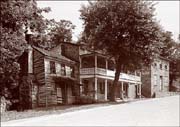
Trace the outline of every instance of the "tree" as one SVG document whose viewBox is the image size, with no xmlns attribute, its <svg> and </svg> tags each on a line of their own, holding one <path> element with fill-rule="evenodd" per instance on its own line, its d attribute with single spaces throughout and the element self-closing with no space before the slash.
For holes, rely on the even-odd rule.
<svg viewBox="0 0 180 127">
<path fill-rule="evenodd" d="M 180 69 L 178 68 L 180 65 L 180 47 L 179 47 L 180 45 L 172 39 L 172 33 L 168 31 L 164 31 L 166 32 L 162 32 L 162 37 L 161 41 L 163 42 L 163 46 L 161 47 L 160 54 L 162 56 L 169 59 L 170 61 L 170 71 L 169 80 L 170 92 L 173 88 L 173 81 L 177 79 L 178 76 L 180 76 Z"/>
<path fill-rule="evenodd" d="M 36 44 L 36 46 L 46 49 L 47 49 L 47 50 L 52 48 L 63 42 L 70 42 L 72 41 L 72 37 L 73 29 L 75 28 L 75 24 L 74 26 L 71 21 L 65 20 L 61 20 L 58 22 L 53 19 L 49 20 L 47 20 L 45 21 L 47 26 L 46 31 L 46 33 L 44 34 L 38 34 L 33 37 L 34 44 Z"/>
<path fill-rule="evenodd" d="M 174 51 L 175 46 L 176 48 L 176 43 L 172 38 L 172 33 L 168 31 L 164 31 L 166 32 L 162 32 L 162 37 L 161 41 L 163 42 L 163 46 L 161 48 L 160 55 L 167 58 L 171 57 L 171 56 Z"/>
<path fill-rule="evenodd" d="M 122 71 L 129 66 L 133 66 L 134 69 L 140 68 L 143 65 L 140 63 L 150 63 L 151 57 L 154 53 L 159 53 L 158 47 L 161 47 L 161 42 L 160 44 L 162 33 L 162 29 L 154 17 L 154 3 L 141 0 L 131 1 L 118 1 L 110 0 L 102 1 L 101 0 L 94 2 L 89 2 L 89 6 L 82 6 L 81 11 L 80 9 L 81 14 L 81 18 L 84 22 L 83 41 L 87 43 L 89 47 L 93 47 L 95 49 L 102 49 L 108 54 L 115 58 L 116 70 L 115 77 L 111 93 L 111 101 L 115 101 L 115 92 L 116 86 L 118 82 L 121 70 Z"/>
<path fill-rule="evenodd" d="M 173 81 L 176 80 L 179 76 L 180 78 L 180 44 L 176 43 L 176 45 L 175 43 L 172 49 L 171 49 L 172 51 L 169 58 L 171 60 L 170 63 L 170 78 L 169 83 L 170 87 L 170 91 L 173 91 Z"/>
<path fill-rule="evenodd" d="M 46 27 L 43 16 L 40 14 L 44 11 L 47 12 L 51 9 L 50 8 L 46 8 L 42 9 L 38 8 L 35 0 L 26 0 L 22 1 L 14 0 L 1 0 L 0 13 L 1 17 L 0 24 L 0 29 L 1 33 L 0 40 L 0 87 L 1 85 L 0 92 L 1 96 L 6 96 L 4 97 L 11 99 L 15 97 L 13 97 L 13 93 L 17 93 L 19 92 L 15 92 L 18 87 L 18 78 L 19 80 L 18 73 L 20 68 L 18 63 L 17 62 L 18 57 L 19 57 L 27 46 L 27 44 L 25 40 L 24 31 L 25 33 L 27 27 L 30 27 L 31 30 L 35 32 L 40 32 L 42 33 Z M 4 90 L 8 90 L 10 92 L 8 92 Z M 11 93 L 8 96 L 7 93 Z"/>
</svg>

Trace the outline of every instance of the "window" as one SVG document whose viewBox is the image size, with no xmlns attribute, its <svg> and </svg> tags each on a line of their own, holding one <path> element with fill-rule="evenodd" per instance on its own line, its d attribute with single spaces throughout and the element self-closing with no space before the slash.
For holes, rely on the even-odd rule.
<svg viewBox="0 0 180 127">
<path fill-rule="evenodd" d="M 75 68 L 73 67 L 71 67 L 71 77 L 75 77 Z"/>
<path fill-rule="evenodd" d="M 160 76 L 160 91 L 164 90 L 163 89 L 163 78 L 164 77 Z"/>
<path fill-rule="evenodd" d="M 65 66 L 66 76 L 71 77 L 71 68 L 69 66 Z"/>
<path fill-rule="evenodd" d="M 61 64 L 61 75 L 64 76 L 66 75 L 65 66 L 65 64 Z"/>
<path fill-rule="evenodd" d="M 162 64 L 160 64 L 160 69 L 162 69 Z"/>
<path fill-rule="evenodd" d="M 167 65 L 165 65 L 165 69 L 167 70 Z"/>
<path fill-rule="evenodd" d="M 76 86 L 75 85 L 71 85 L 72 96 L 76 96 L 76 87 L 75 89 Z"/>
<path fill-rule="evenodd" d="M 157 86 L 158 84 L 157 75 L 154 75 L 154 86 Z"/>
<path fill-rule="evenodd" d="M 56 72 L 55 66 L 55 62 L 51 61 L 50 62 L 50 72 L 51 74 L 55 74 Z"/>
<path fill-rule="evenodd" d="M 82 92 L 86 95 L 88 95 L 88 82 L 89 84 L 88 80 L 84 80 L 83 83 L 83 88 Z"/>
<path fill-rule="evenodd" d="M 154 64 L 155 68 L 157 65 L 155 62 Z"/>
<path fill-rule="evenodd" d="M 104 84 L 102 83 L 100 83 L 100 93 L 103 94 L 104 94 L 105 88 L 104 89 Z"/>
</svg>

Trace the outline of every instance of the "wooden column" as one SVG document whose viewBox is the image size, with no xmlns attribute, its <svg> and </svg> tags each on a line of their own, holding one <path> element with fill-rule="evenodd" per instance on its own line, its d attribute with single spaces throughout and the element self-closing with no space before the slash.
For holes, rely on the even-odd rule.
<svg viewBox="0 0 180 127">
<path fill-rule="evenodd" d="M 137 84 L 135 84 L 136 88 L 136 98 L 140 97 L 139 96 L 139 85 Z"/>
<path fill-rule="evenodd" d="M 94 67 L 95 71 L 94 69 L 94 74 L 96 74 L 97 68 L 97 56 L 95 54 L 94 58 L 95 56 L 95 69 Z"/>
<path fill-rule="evenodd" d="M 130 89 L 130 85 L 132 84 L 128 83 L 127 90 L 127 98 L 129 98 L 129 94 L 130 90 L 128 89 Z"/>
<path fill-rule="evenodd" d="M 95 100 L 97 100 L 97 91 L 98 93 L 97 88 L 97 84 L 98 86 L 97 81 L 97 77 L 93 78 L 95 79 L 95 84 L 93 85 L 95 85 L 94 89 L 95 87 L 94 91 L 95 89 Z"/>
<path fill-rule="evenodd" d="M 109 60 L 105 59 L 106 65 L 106 70 L 108 70 L 108 61 Z"/>
<path fill-rule="evenodd" d="M 139 84 L 139 98 L 141 98 L 141 84 Z"/>
<path fill-rule="evenodd" d="M 82 83 L 82 79 L 80 77 L 80 85 L 81 83 L 80 90 L 80 95 L 82 95 L 82 91 L 83 90 L 82 86 L 83 88 Z"/>
<path fill-rule="evenodd" d="M 123 86 L 123 82 L 121 82 L 121 95 L 122 99 L 124 99 L 124 95 Z"/>
<path fill-rule="evenodd" d="M 105 79 L 105 100 L 107 100 L 107 79 Z"/>
</svg>

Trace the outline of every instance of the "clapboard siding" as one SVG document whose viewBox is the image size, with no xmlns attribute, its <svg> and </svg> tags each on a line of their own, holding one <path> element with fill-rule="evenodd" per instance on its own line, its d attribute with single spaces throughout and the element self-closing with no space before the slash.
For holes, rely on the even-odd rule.
<svg viewBox="0 0 180 127">
<path fill-rule="evenodd" d="M 54 87 L 55 83 L 54 84 L 52 83 L 45 83 L 45 85 L 40 87 L 39 90 L 39 106 L 48 106 L 57 105 L 57 99 L 56 92 Z"/>
<path fill-rule="evenodd" d="M 33 56 L 34 55 L 33 63 L 34 73 L 37 79 L 40 84 L 45 84 L 45 80 L 44 65 L 44 55 L 39 52 L 35 50 L 34 50 L 33 54 L 34 52 Z"/>
</svg>

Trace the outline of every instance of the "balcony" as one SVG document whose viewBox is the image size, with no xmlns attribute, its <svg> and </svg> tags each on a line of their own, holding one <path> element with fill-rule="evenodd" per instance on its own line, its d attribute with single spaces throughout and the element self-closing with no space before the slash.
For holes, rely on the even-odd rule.
<svg viewBox="0 0 180 127">
<path fill-rule="evenodd" d="M 80 71 L 80 75 L 100 75 L 114 78 L 115 76 L 115 71 L 105 69 L 101 68 L 81 68 Z M 129 80 L 139 82 L 141 82 L 141 78 L 140 76 L 132 75 L 133 74 L 120 73 L 120 79 L 123 80 Z"/>
</svg>

